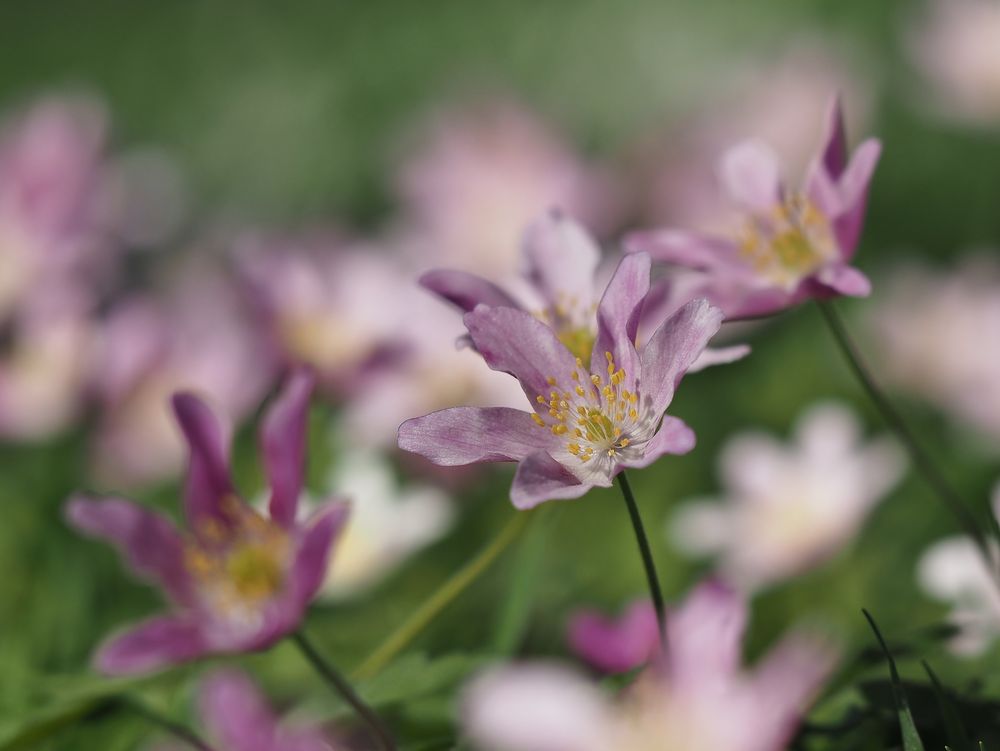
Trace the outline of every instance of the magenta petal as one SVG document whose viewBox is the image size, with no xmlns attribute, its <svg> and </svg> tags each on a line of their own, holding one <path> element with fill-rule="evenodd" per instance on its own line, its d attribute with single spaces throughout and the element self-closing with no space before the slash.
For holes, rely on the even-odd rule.
<svg viewBox="0 0 1000 751">
<path fill-rule="evenodd" d="M 626 376 L 623 386 L 631 390 L 639 374 L 639 357 L 635 347 L 635 340 L 644 300 L 649 291 L 651 257 L 643 252 L 625 256 L 619 264 L 602 297 L 597 310 L 598 332 L 591 359 L 591 373 L 603 373 L 607 365 L 606 353 L 611 353 L 617 366 L 625 370 Z"/>
<path fill-rule="evenodd" d="M 702 353 L 711 337 L 719 330 L 723 319 L 722 311 L 712 306 L 703 298 L 686 304 L 662 324 L 651 336 L 642 351 L 642 376 L 641 391 L 643 397 L 651 400 L 651 409 L 656 413 L 662 413 L 670 403 L 677 385 L 686 372 Z"/>
<path fill-rule="evenodd" d="M 111 675 L 122 675 L 144 673 L 194 660 L 210 651 L 199 623 L 190 617 L 168 615 L 154 618 L 140 623 L 126 632 L 112 638 L 102 645 L 95 658 L 95 667 L 103 673 Z"/>
<path fill-rule="evenodd" d="M 585 230 L 577 223 L 560 212 L 552 211 L 531 225 L 525 233 L 524 242 L 524 251 L 528 267 L 528 276 L 543 294 L 546 300 L 553 305 L 571 300 L 582 306 L 587 306 L 594 296 L 594 278 L 600 259 L 600 252 Z"/>
<path fill-rule="evenodd" d="M 834 229 L 845 261 L 851 258 L 857 246 L 865 217 L 869 184 L 881 154 L 881 143 L 875 139 L 869 139 L 859 146 L 839 181 L 838 188 L 843 209 L 841 214 L 834 218 Z"/>
<path fill-rule="evenodd" d="M 838 94 L 833 97 L 828 110 L 826 129 L 826 135 L 822 152 L 822 162 L 826 171 L 834 180 L 838 179 L 843 172 L 847 164 L 847 144 L 841 98 Z"/>
<path fill-rule="evenodd" d="M 154 581 L 164 589 L 175 603 L 186 604 L 191 598 L 189 575 L 184 564 L 184 542 L 173 523 L 162 516 L 123 499 L 91 500 L 76 496 L 67 503 L 65 513 L 67 520 L 78 530 L 87 535 L 107 540 L 125 556 L 128 564 L 142 579 Z"/>
<path fill-rule="evenodd" d="M 723 682 L 737 673 L 741 664 L 742 641 L 747 619 L 747 605 L 744 597 L 719 581 L 709 580 L 697 586 L 678 609 L 668 616 L 667 623 L 669 654 L 665 663 L 679 692 L 684 692 L 683 684 L 710 683 L 717 680 Z"/>
<path fill-rule="evenodd" d="M 220 504 L 224 497 L 234 493 L 228 467 L 228 454 L 222 429 L 212 412 L 201 400 L 191 394 L 181 393 L 173 396 L 173 404 L 176 416 L 190 448 L 189 465 L 185 490 L 185 511 L 190 524 L 196 530 L 201 519 L 226 519 Z"/>
<path fill-rule="evenodd" d="M 408 420 L 401 425 L 398 432 L 398 444 L 401 449 L 423 456 L 436 464 L 444 466 L 457 466 L 485 462 L 521 461 L 530 453 L 543 448 L 551 443 L 551 433 L 534 422 L 529 413 L 506 407 L 481 408 L 473 407 L 454 407 Z"/>
<path fill-rule="evenodd" d="M 871 292 L 871 282 L 862 272 L 853 267 L 845 265 L 837 265 L 824 268 L 816 276 L 817 281 L 841 295 L 856 297 L 867 297 Z"/>
<path fill-rule="evenodd" d="M 628 671 L 645 663 L 658 651 L 660 638 L 655 610 L 649 601 L 639 601 L 632 604 L 621 618 L 615 621 L 596 611 L 582 611 L 574 615 L 569 623 L 568 636 L 571 648 L 578 655 L 597 668 L 608 673 L 619 673 Z"/>
<path fill-rule="evenodd" d="M 465 315 L 464 320 L 477 349 L 492 369 L 510 374 L 517 378 L 533 406 L 538 407 L 536 400 L 537 395 L 548 395 L 552 387 L 548 378 L 553 378 L 566 389 L 572 382 L 572 375 L 576 370 L 575 359 L 558 339 L 552 330 L 525 311 L 506 308 L 488 308 L 481 306 L 474 311 Z"/>
<path fill-rule="evenodd" d="M 221 669 L 212 673 L 201 686 L 199 705 L 204 725 L 210 730 L 212 737 L 220 742 L 223 748 L 235 751 L 271 751 L 279 748 L 276 744 L 278 729 L 277 720 L 260 691 L 244 673 L 231 669 Z"/>
<path fill-rule="evenodd" d="M 314 376 L 309 371 L 301 370 L 293 374 L 265 418 L 260 436 L 262 457 L 271 490 L 269 509 L 271 517 L 282 526 L 289 527 L 294 523 L 298 501 L 302 490 L 306 458 L 307 425 L 310 399 L 315 381 Z"/>
<path fill-rule="evenodd" d="M 680 419 L 670 416 L 665 416 L 658 431 L 650 441 L 646 444 L 642 458 L 638 461 L 628 462 L 627 466 L 633 468 L 643 468 L 649 466 L 664 454 L 680 455 L 688 453 L 695 447 L 696 437 L 693 430 Z"/>
<path fill-rule="evenodd" d="M 482 304 L 491 307 L 507 307 L 518 308 L 522 307 L 513 298 L 496 285 L 476 275 L 460 271 L 446 270 L 432 270 L 422 275 L 418 281 L 422 286 L 466 312 L 474 310 L 477 305 Z"/>
<path fill-rule="evenodd" d="M 720 178 L 727 193 L 735 202 L 753 211 L 768 211 L 782 200 L 782 190 L 778 159 L 771 149 L 760 141 L 746 141 L 731 148 L 723 156 L 720 166 Z"/>
<path fill-rule="evenodd" d="M 333 545 L 349 519 L 351 504 L 343 501 L 333 501 L 324 505 L 316 514 L 303 533 L 297 549 L 290 574 L 291 591 L 303 611 L 323 583 L 326 575 Z"/>
<path fill-rule="evenodd" d="M 537 452 L 530 455 L 518 465 L 511 489 L 511 501 L 516 508 L 524 510 L 529 509 L 545 501 L 577 498 L 585 494 L 593 485 L 583 483 L 565 467 L 545 452 Z"/>
</svg>

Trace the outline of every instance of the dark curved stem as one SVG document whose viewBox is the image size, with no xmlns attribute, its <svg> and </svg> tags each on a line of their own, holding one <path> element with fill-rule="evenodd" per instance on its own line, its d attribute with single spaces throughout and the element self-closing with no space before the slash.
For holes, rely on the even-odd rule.
<svg viewBox="0 0 1000 751">
<path fill-rule="evenodd" d="M 655 565 L 649 543 L 635 498 L 625 472 L 621 471 L 616 477 L 626 504 L 630 517 L 645 570 L 648 585 L 655 610 L 664 654 L 667 646 L 666 615 L 663 597 Z"/>
<path fill-rule="evenodd" d="M 363 718 L 379 741 L 380 747 L 387 751 L 396 751 L 396 744 L 392 737 L 373 710 L 368 706 L 354 690 L 350 684 L 318 651 L 303 631 L 292 632 L 291 638 L 314 668 L 324 679 L 333 690 L 337 693 Z"/>
<path fill-rule="evenodd" d="M 189 728 L 153 710 L 141 702 L 133 699 L 126 699 L 121 703 L 132 712 L 174 736 L 199 751 L 212 751 L 211 747 Z"/>
<path fill-rule="evenodd" d="M 985 558 L 990 571 L 994 572 L 993 558 L 985 537 L 976 518 L 936 465 L 931 456 L 923 447 L 907 423 L 878 386 L 849 335 L 833 304 L 828 301 L 817 301 L 820 311 L 840 350 L 869 397 L 889 427 L 897 436 L 908 452 L 915 467 L 962 528 L 973 540 Z"/>
</svg>

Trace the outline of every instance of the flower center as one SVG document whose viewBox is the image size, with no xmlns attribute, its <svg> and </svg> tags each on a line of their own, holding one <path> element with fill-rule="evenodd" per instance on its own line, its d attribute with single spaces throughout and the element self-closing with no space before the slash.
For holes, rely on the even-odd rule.
<svg viewBox="0 0 1000 751">
<path fill-rule="evenodd" d="M 641 453 L 641 446 L 651 436 L 650 421 L 642 412 L 638 394 L 622 387 L 626 379 L 626 372 L 617 366 L 611 353 L 605 352 L 607 362 L 606 375 L 588 373 L 583 367 L 582 358 L 576 358 L 577 368 L 570 374 L 574 384 L 568 389 L 563 389 L 553 376 L 547 379 L 552 388 L 548 395 L 539 394 L 535 399 L 547 412 L 536 411 L 532 416 L 535 422 L 565 440 L 565 450 L 584 464 L 600 465 L 612 462 L 622 454 Z"/>
<path fill-rule="evenodd" d="M 535 317 L 552 329 L 561 343 L 576 357 L 589 362 L 596 338 L 595 326 L 596 322 L 596 303 L 581 304 L 576 297 L 559 294 L 554 302 L 548 307 L 534 313 Z"/>
<path fill-rule="evenodd" d="M 228 498 L 222 504 L 229 526 L 215 520 L 205 520 L 199 526 L 197 538 L 190 540 L 185 550 L 185 563 L 207 605 L 222 616 L 242 617 L 280 592 L 286 577 L 289 560 L 290 545 L 287 532 L 276 524 L 264 518 L 235 498 Z"/>
<path fill-rule="evenodd" d="M 800 281 L 837 255 L 837 244 L 828 220 L 814 204 L 801 194 L 793 194 L 782 203 L 775 206 L 769 213 L 753 214 L 747 218 L 737 237 L 741 255 L 748 260 L 755 270 L 785 288 L 794 288 Z"/>
</svg>

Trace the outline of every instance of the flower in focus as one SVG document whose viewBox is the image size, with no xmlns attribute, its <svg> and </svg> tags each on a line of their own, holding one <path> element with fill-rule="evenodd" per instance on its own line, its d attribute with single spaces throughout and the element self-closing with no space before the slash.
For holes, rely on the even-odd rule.
<svg viewBox="0 0 1000 751">
<path fill-rule="evenodd" d="M 405 214 L 403 221 L 409 256 L 421 256 L 423 266 L 463 267 L 493 279 L 506 279 L 514 275 L 520 261 L 516 245 L 523 228 L 543 206 L 560 206 L 598 230 L 606 230 L 614 217 L 614 193 L 607 188 L 607 179 L 585 164 L 531 113 L 509 102 L 495 101 L 480 107 L 441 113 L 434 122 L 424 145 L 401 166 L 398 183 Z"/>
<path fill-rule="evenodd" d="M 351 522 L 340 538 L 336 563 L 330 567 L 321 595 L 337 599 L 349 597 L 374 585 L 416 551 L 440 538 L 451 525 L 453 514 L 449 500 L 442 491 L 425 485 L 398 490 L 390 464 L 376 452 L 354 452 L 344 455 L 333 473 L 330 485 L 353 500 Z"/>
<path fill-rule="evenodd" d="M 811 408 L 799 420 L 790 446 L 766 434 L 749 432 L 730 439 L 720 456 L 720 471 L 726 495 L 723 501 L 696 501 L 680 508 L 670 524 L 674 545 L 689 553 L 717 555 L 721 576 L 747 590 L 756 589 L 800 573 L 827 560 L 853 538 L 869 512 L 901 478 L 906 464 L 900 448 L 888 438 L 863 443 L 861 428 L 853 412 L 838 404 L 825 404 Z"/>
<path fill-rule="evenodd" d="M 974 657 L 985 652 L 1000 634 L 1000 592 L 995 574 L 991 572 L 980 550 L 973 541 L 964 536 L 954 536 L 936 542 L 920 558 L 916 574 L 923 590 L 936 599 L 950 604 L 952 608 L 948 621 L 959 630 L 948 646 L 956 653 Z M 1000 483 L 993 490 L 992 507 L 994 516 L 1000 519 Z M 1000 554 L 994 541 L 990 541 L 994 572 L 1000 571 Z"/>
<path fill-rule="evenodd" d="M 728 319 L 771 314 L 809 298 L 841 295 L 866 296 L 871 284 L 861 272 L 849 265 L 858 243 L 866 210 L 868 186 L 882 147 L 874 138 L 862 143 L 849 161 L 839 98 L 831 104 L 824 144 L 808 170 L 802 190 L 786 191 L 775 152 L 762 142 L 749 140 L 725 152 L 720 167 L 720 180 L 739 213 L 728 232 L 703 232 L 668 229 L 631 233 L 625 247 L 632 252 L 648 252 L 654 259 L 702 272 L 698 294 L 723 308 Z"/>
<path fill-rule="evenodd" d="M 986 332 L 1000 331 L 1000 263 L 988 256 L 972 256 L 965 259 L 954 273 L 916 265 L 895 270 L 885 292 L 871 310 L 870 324 L 876 336 L 883 372 L 894 385 L 928 401 L 957 421 L 983 436 L 984 446 L 995 447 L 1000 439 L 1000 339 Z"/>
<path fill-rule="evenodd" d="M 687 304 L 660 325 L 639 350 L 634 343 L 644 299 L 649 291 L 650 258 L 642 253 L 623 258 L 597 307 L 597 331 L 591 357 L 586 361 L 567 347 L 553 328 L 523 309 L 479 305 L 463 317 L 473 344 L 491 368 L 515 376 L 535 410 L 531 413 L 509 408 L 454 407 L 406 421 L 399 428 L 399 448 L 421 455 L 438 465 L 453 466 L 502 461 L 519 462 L 509 497 L 517 508 L 528 509 L 546 500 L 578 498 L 595 486 L 610 486 L 615 476 L 627 467 L 646 467 L 665 453 L 682 454 L 694 447 L 694 432 L 680 420 L 664 414 L 683 375 L 695 361 L 721 325 L 722 313 L 702 299 Z"/>
<path fill-rule="evenodd" d="M 325 504 L 308 523 L 296 523 L 296 512 L 303 483 L 307 411 L 314 379 L 304 371 L 294 374 L 264 420 L 261 435 L 262 459 L 271 489 L 268 516 L 260 514 L 238 497 L 230 476 L 224 430 L 207 406 L 191 394 L 181 393 L 172 399 L 176 417 L 190 448 L 190 461 L 184 497 L 184 509 L 188 529 L 181 533 L 169 519 L 126 500 L 73 498 L 67 505 L 67 520 L 84 534 L 105 539 L 118 548 L 136 574 L 162 588 L 172 606 L 169 613 L 146 621 L 104 643 L 96 656 L 96 666 L 108 674 L 142 673 L 216 653 L 253 651 L 269 646 L 296 628 L 326 574 L 331 547 L 347 517 L 348 505 L 339 501 Z"/>
<path fill-rule="evenodd" d="M 496 751 L 605 751 L 609 749 L 725 749 L 729 751 L 776 751 L 785 747 L 812 698 L 833 666 L 833 652 L 819 640 L 801 633 L 790 634 L 750 671 L 741 668 L 741 644 L 746 622 L 746 605 L 740 596 L 715 582 L 699 585 L 668 619 L 668 654 L 645 671 L 613 702 L 595 685 L 569 669 L 547 664 L 525 665 L 495 669 L 476 679 L 466 691 L 464 706 L 465 728 L 478 748 Z"/>
<path fill-rule="evenodd" d="M 648 600 L 637 600 L 630 605 L 618 619 L 611 619 L 598 611 L 582 610 L 573 614 L 568 627 L 568 639 L 573 652 L 598 669 L 608 673 L 620 673 L 629 671 L 649 661 L 659 650 L 659 628 L 654 607 Z"/>
<path fill-rule="evenodd" d="M 184 267 L 180 278 L 164 294 L 138 295 L 117 302 L 104 321 L 96 347 L 95 386 L 101 410 L 93 448 L 96 474 L 102 483 L 129 488 L 167 479 L 181 469 L 185 449 L 168 408 L 171 393 L 189 389 L 208 397 L 226 418 L 237 423 L 251 412 L 274 381 L 275 365 L 248 319 L 246 311 L 232 283 L 213 269 Z"/>
<path fill-rule="evenodd" d="M 1000 122 L 1000 45 L 996 42 L 1000 36 L 1000 7 L 992 0 L 931 0 L 928 15 L 909 36 L 911 55 L 930 85 L 938 109 L 944 116 L 977 124 L 989 125 Z"/>
<path fill-rule="evenodd" d="M 264 697 L 250 679 L 244 673 L 231 669 L 220 669 L 208 676 L 202 684 L 199 703 L 203 723 L 209 730 L 212 738 L 218 741 L 218 751 L 333 751 L 335 745 L 326 738 L 319 727 L 301 726 L 293 727 L 281 724 Z"/>
<path fill-rule="evenodd" d="M 283 238 L 260 236 L 245 237 L 237 244 L 236 258 L 275 350 L 287 364 L 310 366 L 323 381 L 342 394 L 351 392 L 363 378 L 398 355 L 403 343 L 396 329 L 400 318 L 399 297 L 405 284 L 402 272 L 389 255 L 378 249 L 349 243 L 329 233 Z"/>
</svg>

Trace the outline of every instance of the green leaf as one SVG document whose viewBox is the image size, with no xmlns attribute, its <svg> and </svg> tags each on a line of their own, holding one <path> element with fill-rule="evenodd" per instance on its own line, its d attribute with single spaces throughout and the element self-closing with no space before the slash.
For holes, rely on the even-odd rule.
<svg viewBox="0 0 1000 751">
<path fill-rule="evenodd" d="M 869 623 L 888 662 L 895 706 L 898 715 L 904 751 L 924 751 L 924 747 L 911 713 L 905 692 L 902 687 L 896 664 L 888 647 L 872 616 L 866 609 L 861 610 Z"/>
<path fill-rule="evenodd" d="M 975 751 L 973 743 L 967 732 L 955 705 L 948 693 L 926 661 L 920 661 L 931 681 L 935 696 L 945 726 L 947 737 L 953 751 Z"/>
</svg>

